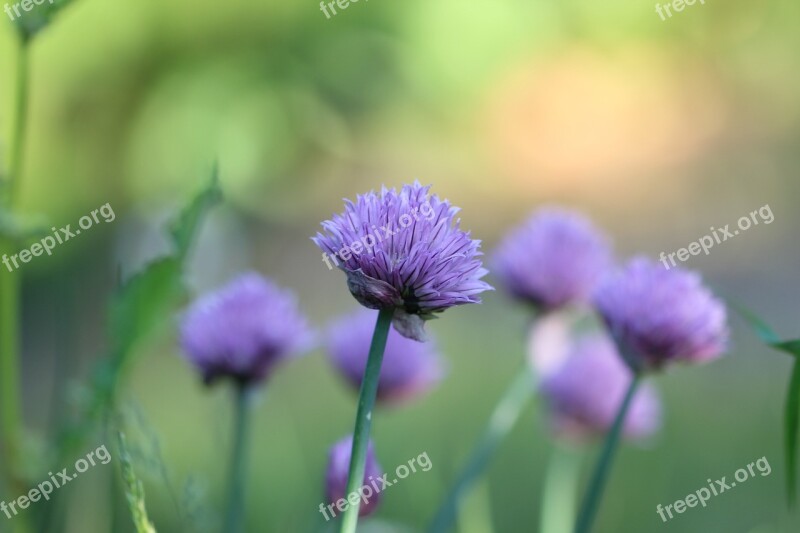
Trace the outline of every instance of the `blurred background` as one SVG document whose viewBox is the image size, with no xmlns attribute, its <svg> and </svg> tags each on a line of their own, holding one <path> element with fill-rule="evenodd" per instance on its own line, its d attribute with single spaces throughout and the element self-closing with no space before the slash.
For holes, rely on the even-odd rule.
<svg viewBox="0 0 800 533">
<path fill-rule="evenodd" d="M 22 210 L 61 227 L 109 201 L 118 216 L 24 266 L 24 409 L 33 449 L 44 449 L 61 415 L 70 409 L 106 346 L 106 308 L 120 268 L 125 278 L 168 249 L 162 225 L 207 180 L 213 161 L 218 158 L 226 202 L 208 218 L 189 264 L 188 282 L 195 294 L 218 286 L 243 270 L 254 269 L 297 291 L 303 308 L 318 327 L 355 306 L 341 273 L 327 270 L 309 236 L 355 194 L 418 180 L 462 208 L 462 221 L 490 254 L 504 233 L 541 205 L 557 203 L 580 209 L 612 235 L 618 257 L 674 251 L 768 203 L 776 218 L 687 261 L 720 293 L 757 311 L 785 337 L 800 337 L 797 233 L 800 156 L 800 4 L 793 0 L 707 0 L 662 21 L 649 1 L 414 0 L 358 2 L 327 19 L 315 1 L 75 0 L 33 44 L 30 130 L 22 186 Z M 647 447 L 623 447 L 598 522 L 598 532 L 796 532 L 800 522 L 786 512 L 782 452 L 782 412 L 790 359 L 762 348 L 745 325 L 733 318 L 733 347 L 727 358 L 706 367 L 674 369 L 654 380 L 664 396 L 665 428 Z M 499 291 L 484 295 L 484 304 L 453 309 L 431 326 L 449 363 L 449 376 L 435 391 L 413 404 L 377 413 L 373 429 L 379 460 L 388 470 L 426 451 L 434 467 L 391 487 L 378 514 L 364 521 L 364 530 L 415 531 L 429 521 L 498 399 L 525 359 L 527 312 Z M 221 511 L 232 418 L 227 387 L 206 388 L 178 354 L 174 321 L 163 324 L 162 335 L 143 347 L 121 397 L 140 427 L 137 468 L 145 483 L 149 510 L 159 531 L 180 531 L 173 500 L 192 499 L 211 524 Z M 281 368 L 258 398 L 247 504 L 249 531 L 321 531 L 322 478 L 329 446 L 352 430 L 355 397 L 318 350 Z M 553 444 L 540 405 L 531 405 L 493 462 L 461 516 L 460 532 L 528 532 L 538 528 L 542 479 Z M 115 513 L 105 467 L 93 469 L 70 485 L 63 531 L 85 533 L 129 530 L 125 507 Z M 663 524 L 655 510 L 765 455 L 774 470 Z M 16 44 L 12 26 L 6 19 L 0 25 L 0 141 L 6 147 L 11 120 Z M 170 483 L 153 457 L 156 439 Z M 587 468 L 598 447 L 584 449 Z M 105 443 L 94 439 L 82 454 Z"/>
</svg>

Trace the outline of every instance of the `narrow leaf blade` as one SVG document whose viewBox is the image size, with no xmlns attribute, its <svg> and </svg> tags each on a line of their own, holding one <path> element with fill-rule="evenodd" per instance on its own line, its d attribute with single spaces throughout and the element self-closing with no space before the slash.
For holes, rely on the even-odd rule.
<svg viewBox="0 0 800 533">
<path fill-rule="evenodd" d="M 177 216 L 171 226 L 170 231 L 178 256 L 182 259 L 187 255 L 198 231 L 198 227 L 205 218 L 208 211 L 222 201 L 223 196 L 219 183 L 218 168 L 215 164 L 209 185 L 195 197 L 191 203 Z"/>
<path fill-rule="evenodd" d="M 789 388 L 786 401 L 785 420 L 785 446 L 787 477 L 787 494 L 790 506 L 794 505 L 796 498 L 797 476 L 797 458 L 798 428 L 800 425 L 800 360 L 794 362 Z"/>
<path fill-rule="evenodd" d="M 752 327 L 759 338 L 764 342 L 771 345 L 781 342 L 779 336 L 762 320 L 753 312 L 739 305 L 733 303 L 729 301 L 728 304 L 733 309 Z"/>
<path fill-rule="evenodd" d="M 781 341 L 780 342 L 772 343 L 771 346 L 776 349 L 784 352 L 794 356 L 800 358 L 800 338 L 795 340 Z"/>
</svg>

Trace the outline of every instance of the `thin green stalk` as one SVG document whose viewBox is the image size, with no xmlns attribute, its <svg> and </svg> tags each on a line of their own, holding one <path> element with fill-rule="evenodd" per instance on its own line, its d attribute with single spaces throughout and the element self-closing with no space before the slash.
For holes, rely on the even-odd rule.
<svg viewBox="0 0 800 533">
<path fill-rule="evenodd" d="M 18 454 L 20 441 L 21 417 L 19 380 L 20 376 L 20 367 L 18 355 L 19 344 L 18 335 L 19 320 L 18 313 L 20 296 L 18 274 L 14 272 L 2 271 L 0 275 L 0 405 L 2 421 L 2 447 L 8 459 L 4 461 L 9 487 L 14 487 L 13 472 L 14 465 L 18 465 Z M 4 254 L 12 251 L 14 241 L 10 239 L 3 239 L 0 251 Z"/>
<path fill-rule="evenodd" d="M 475 482 L 474 488 L 465 496 L 463 503 L 459 507 L 458 512 L 457 529 L 459 533 L 484 533 L 495 530 L 492 523 L 492 511 L 491 492 L 488 480 L 484 477 Z"/>
<path fill-rule="evenodd" d="M 19 354 L 21 293 L 20 276 L 16 271 L 9 273 L 4 265 L 0 277 L 0 438 L 6 458 L 3 462 L 7 465 L 4 473 L 10 489 L 20 493 L 25 492 L 25 486 L 15 469 L 20 463 L 19 457 L 22 434 L 22 417 L 20 387 L 21 376 Z M 28 40 L 23 38 L 20 43 L 17 64 L 17 75 L 14 108 L 14 125 L 11 142 L 8 180 L 3 185 L 5 189 L 0 207 L 13 214 L 22 173 L 24 150 L 27 127 L 28 89 L 29 80 L 28 57 L 29 51 Z M 9 236 L 0 236 L 0 258 L 4 254 L 15 254 L 16 240 Z"/>
<path fill-rule="evenodd" d="M 243 531 L 244 517 L 244 492 L 246 468 L 247 444 L 249 437 L 249 409 L 250 401 L 249 389 L 245 386 L 241 385 L 236 388 L 235 409 L 235 423 L 234 436 L 229 477 L 229 487 L 228 502 L 224 529 L 224 533 L 238 533 Z"/>
<path fill-rule="evenodd" d="M 483 434 L 471 455 L 466 467 L 462 471 L 453 487 L 437 513 L 427 531 L 431 533 L 443 533 L 451 530 L 454 526 L 459 508 L 466 494 L 478 478 L 482 475 L 500 443 L 505 439 L 515 425 L 525 407 L 532 398 L 534 390 L 533 381 L 529 370 L 526 366 L 517 375 L 497 405 Z"/>
<path fill-rule="evenodd" d="M 626 416 L 636 391 L 641 381 L 641 374 L 635 374 L 631 381 L 629 388 L 619 409 L 614 422 L 606 438 L 602 452 L 595 469 L 581 507 L 575 533 L 589 533 L 591 529 L 598 510 L 620 437 Z"/>
<path fill-rule="evenodd" d="M 575 451 L 556 444 L 551 455 L 546 471 L 540 513 L 540 533 L 570 533 L 574 526 L 574 518 L 577 506 L 577 490 L 580 471 L 580 455 Z"/>
<path fill-rule="evenodd" d="M 7 201 L 10 208 L 16 207 L 23 170 L 28 121 L 29 83 L 30 79 L 29 66 L 30 41 L 23 36 L 20 41 L 17 65 L 17 71 L 15 93 L 14 118 L 14 128 L 11 140 L 8 183 L 9 187 Z"/>
<path fill-rule="evenodd" d="M 378 385 L 384 352 L 393 315 L 393 309 L 379 311 L 372 340 L 367 363 L 360 391 L 356 417 L 346 495 L 357 491 L 363 483 L 366 465 L 366 457 L 372 420 L 372 414 L 377 394 Z M 355 533 L 359 515 L 360 501 L 354 505 L 350 505 L 343 514 L 340 533 Z"/>
</svg>

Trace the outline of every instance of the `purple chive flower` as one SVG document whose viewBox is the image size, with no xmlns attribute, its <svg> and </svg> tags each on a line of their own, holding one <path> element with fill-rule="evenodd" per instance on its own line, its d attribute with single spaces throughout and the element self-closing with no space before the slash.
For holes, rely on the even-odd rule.
<svg viewBox="0 0 800 533">
<path fill-rule="evenodd" d="M 326 500 L 335 507 L 338 501 L 348 500 L 347 485 L 353 437 L 349 436 L 341 440 L 331 447 L 326 472 Z M 381 494 L 376 490 L 372 490 L 375 486 L 372 482 L 381 479 L 383 471 L 375 456 L 373 443 L 370 441 L 368 445 L 364 478 L 362 486 L 366 487 L 361 493 L 365 496 L 361 501 L 359 512 L 359 516 L 366 516 L 375 511 L 381 499 Z M 346 504 L 341 503 L 339 510 Z M 370 488 L 369 494 L 366 488 Z"/>
<path fill-rule="evenodd" d="M 548 405 L 555 432 L 560 436 L 580 440 L 601 435 L 610 429 L 633 377 L 632 373 L 619 356 L 612 341 L 603 335 L 591 334 L 573 342 L 567 358 L 562 365 L 543 379 L 541 386 L 541 392 Z M 632 439 L 648 437 L 659 429 L 661 420 L 661 405 L 654 389 L 644 383 L 634 397 L 623 426 L 623 435 Z"/>
<path fill-rule="evenodd" d="M 199 369 L 205 382 L 209 384 L 221 377 L 229 377 L 244 385 L 261 382 L 269 375 L 276 363 L 297 353 L 308 346 L 311 336 L 306 320 L 300 312 L 294 295 L 255 273 L 247 273 L 235 279 L 220 289 L 203 296 L 193 303 L 183 317 L 181 328 L 181 342 L 186 358 Z"/>
<path fill-rule="evenodd" d="M 470 233 L 460 230 L 460 220 L 454 218 L 459 209 L 428 193 L 430 187 L 416 183 L 404 186 L 400 192 L 382 188 L 380 195 L 373 192 L 358 196 L 356 202 L 346 200 L 345 211 L 322 223 L 324 233 L 319 233 L 312 239 L 323 251 L 323 260 L 329 267 L 336 266 L 346 272 L 349 289 L 358 302 L 370 309 L 394 309 L 394 327 L 404 336 L 418 340 L 424 339 L 424 321 L 452 306 L 480 302 L 478 294 L 493 288 L 480 279 L 487 273 L 481 262 L 480 241 L 471 239 Z"/>
<path fill-rule="evenodd" d="M 588 301 L 599 280 L 611 264 L 611 251 L 607 238 L 586 218 L 578 213 L 559 208 L 548 207 L 538 211 L 502 241 L 494 257 L 493 266 L 495 273 L 509 292 L 518 299 L 532 303 L 543 311 L 551 311 L 570 304 Z"/>
<path fill-rule="evenodd" d="M 671 361 L 701 362 L 714 359 L 722 355 L 727 346 L 728 334 L 726 307 L 703 284 L 699 275 L 679 268 L 668 270 L 656 262 L 645 258 L 635 258 L 622 271 L 608 277 L 600 286 L 595 296 L 596 307 L 619 345 L 623 355 L 630 366 L 637 371 L 658 369 Z"/>
<path fill-rule="evenodd" d="M 443 363 L 432 342 L 418 342 L 405 338 L 395 331 L 390 331 L 388 337 L 379 379 L 377 395 L 377 400 L 389 403 L 411 399 L 426 392 L 437 384 L 444 376 Z M 356 390 L 360 388 L 366 365 L 371 341 L 378 313 L 367 309 L 361 309 L 356 312 L 342 318 L 335 322 L 329 329 L 327 342 L 329 355 L 335 367 Z"/>
</svg>

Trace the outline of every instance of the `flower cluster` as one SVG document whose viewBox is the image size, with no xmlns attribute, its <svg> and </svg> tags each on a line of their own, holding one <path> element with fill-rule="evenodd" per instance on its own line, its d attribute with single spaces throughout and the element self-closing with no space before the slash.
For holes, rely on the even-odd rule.
<svg viewBox="0 0 800 533">
<path fill-rule="evenodd" d="M 361 390 L 360 405 L 370 405 L 356 424 L 369 423 L 372 402 L 396 403 L 419 396 L 437 384 L 444 375 L 444 367 L 433 342 L 424 343 L 423 322 L 453 306 L 480 302 L 479 293 L 493 288 L 480 279 L 487 273 L 481 262 L 480 242 L 461 229 L 455 216 L 459 209 L 429 193 L 429 188 L 416 184 L 404 186 L 400 192 L 383 188 L 380 194 L 370 193 L 346 202 L 344 213 L 323 224 L 323 231 L 313 239 L 325 254 L 341 259 L 336 265 L 345 272 L 350 293 L 366 308 L 333 322 L 326 335 L 326 343 L 332 363 L 350 385 Z M 265 381 L 279 362 L 307 349 L 313 335 L 292 294 L 257 274 L 243 275 L 220 289 L 198 298 L 187 310 L 181 323 L 181 342 L 186 359 L 196 367 L 207 384 L 226 377 L 238 386 L 237 425 L 246 424 L 246 390 Z M 352 435 L 331 448 L 325 490 L 329 502 L 341 499 L 348 491 L 350 463 L 363 465 L 368 476 L 380 475 L 371 442 L 365 450 Z M 380 347 L 373 397 L 363 396 L 368 365 L 376 341 Z M 372 512 L 378 502 L 377 498 L 360 507 L 360 516 Z M 365 243 L 356 254 L 346 247 L 351 243 Z M 243 441 L 236 441 L 237 450 L 243 450 Z M 385 320 L 385 329 L 379 332 L 380 320 Z M 404 231 L 390 231 L 398 224 Z M 388 330 L 390 319 L 396 331 Z M 368 430 L 358 435 L 368 439 Z"/>
<path fill-rule="evenodd" d="M 512 296 L 533 306 L 537 316 L 530 329 L 531 358 L 556 436 L 582 441 L 608 432 L 620 412 L 618 430 L 631 439 L 651 436 L 660 426 L 661 406 L 654 388 L 648 384 L 636 390 L 637 377 L 677 361 L 702 362 L 721 356 L 727 346 L 726 307 L 703 285 L 699 275 L 680 269 L 664 270 L 655 262 L 637 257 L 620 270 L 614 270 L 610 242 L 587 218 L 564 209 L 548 207 L 534 214 L 500 243 L 493 262 L 498 281 Z M 482 279 L 487 273 L 481 262 L 480 242 L 461 229 L 455 208 L 416 182 L 397 191 L 384 188 L 345 202 L 345 211 L 322 224 L 324 230 L 312 239 L 324 253 L 339 258 L 337 265 L 345 274 L 350 293 L 364 308 L 331 322 L 323 338 L 331 363 L 347 384 L 361 392 L 355 434 L 338 442 L 330 450 L 325 485 L 328 502 L 340 501 L 356 486 L 348 473 L 364 470 L 365 478 L 382 475 L 369 434 L 373 403 L 394 404 L 421 396 L 443 380 L 445 367 L 434 342 L 425 342 L 424 322 L 451 307 L 480 302 L 479 294 L 493 288 Z M 264 382 L 279 362 L 307 350 L 314 336 L 292 293 L 251 272 L 198 299 L 186 312 L 181 323 L 181 342 L 185 355 L 207 383 L 227 378 L 244 390 Z M 593 306 L 608 331 L 573 334 L 573 322 Z M 374 512 L 379 498 L 373 498 L 344 515 L 345 530 L 353 532 L 357 518 Z M 357 253 L 345 253 L 350 243 L 364 242 Z M 403 232 L 378 232 L 399 225 Z"/>
<path fill-rule="evenodd" d="M 503 240 L 494 256 L 494 270 L 503 287 L 513 296 L 534 306 L 541 314 L 532 325 L 529 343 L 530 361 L 541 384 L 541 392 L 549 408 L 554 427 L 558 435 L 582 438 L 603 433 L 609 429 L 634 374 L 658 369 L 673 361 L 701 362 L 722 355 L 726 345 L 727 333 L 725 306 L 703 286 L 699 276 L 681 269 L 665 270 L 654 262 L 638 258 L 619 271 L 614 271 L 609 240 L 582 215 L 559 208 L 547 207 L 535 213 Z M 646 385 L 634 398 L 623 429 L 625 435 L 635 438 L 651 435 L 659 426 L 659 402 L 653 389 Z M 575 340 L 571 338 L 570 315 L 577 306 L 596 308 L 617 346 L 598 333 Z"/>
</svg>

